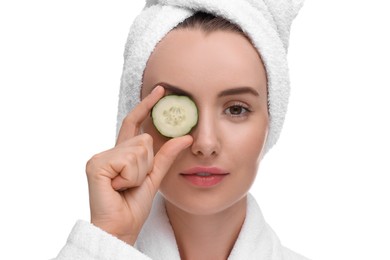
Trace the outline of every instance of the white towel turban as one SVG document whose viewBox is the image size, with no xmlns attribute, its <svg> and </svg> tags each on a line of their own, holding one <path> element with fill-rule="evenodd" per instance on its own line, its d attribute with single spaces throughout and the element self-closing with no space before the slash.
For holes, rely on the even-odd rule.
<svg viewBox="0 0 390 260">
<path fill-rule="evenodd" d="M 241 27 L 258 50 L 266 69 L 268 84 L 269 130 L 265 146 L 265 153 L 275 144 L 279 137 L 286 114 L 290 89 L 287 54 L 291 24 L 303 4 L 303 0 L 147 0 L 144 9 L 135 19 L 130 29 L 124 53 L 124 64 L 119 96 L 117 123 L 117 134 L 124 118 L 140 101 L 140 92 L 142 84 L 142 76 L 147 62 L 156 45 L 171 30 L 181 22 L 198 11 L 210 13 L 216 16 L 220 16 Z"/>
</svg>

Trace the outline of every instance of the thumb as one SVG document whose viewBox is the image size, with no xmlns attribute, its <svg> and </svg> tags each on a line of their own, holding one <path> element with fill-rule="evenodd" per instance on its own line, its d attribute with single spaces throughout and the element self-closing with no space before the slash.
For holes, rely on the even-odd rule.
<svg viewBox="0 0 390 260">
<path fill-rule="evenodd" d="M 154 164 L 152 172 L 150 174 L 150 178 L 155 188 L 156 193 L 159 188 L 160 184 L 166 174 L 180 152 L 187 148 L 192 144 L 193 140 L 192 136 L 186 135 L 187 136 L 178 137 L 170 140 L 165 143 L 160 149 L 156 155 L 154 160 Z"/>
</svg>

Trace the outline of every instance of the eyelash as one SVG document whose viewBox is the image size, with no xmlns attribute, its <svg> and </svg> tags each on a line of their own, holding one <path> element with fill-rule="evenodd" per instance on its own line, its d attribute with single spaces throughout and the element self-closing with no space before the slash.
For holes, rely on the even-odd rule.
<svg viewBox="0 0 390 260">
<path fill-rule="evenodd" d="M 248 106 L 247 105 L 240 102 L 237 102 L 232 105 L 231 105 L 224 110 L 224 113 L 231 117 L 236 118 L 247 117 L 249 113 L 253 112 L 248 108 Z M 231 108 L 235 109 L 239 108 L 240 109 L 239 114 L 232 114 Z"/>
</svg>

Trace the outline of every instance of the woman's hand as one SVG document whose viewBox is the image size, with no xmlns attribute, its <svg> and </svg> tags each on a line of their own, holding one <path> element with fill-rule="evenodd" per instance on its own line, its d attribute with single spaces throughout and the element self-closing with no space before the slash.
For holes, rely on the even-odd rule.
<svg viewBox="0 0 390 260">
<path fill-rule="evenodd" d="M 91 222 L 96 226 L 132 245 L 134 244 L 142 227 L 148 216 L 155 196 L 162 180 L 177 156 L 180 152 L 191 145 L 193 139 L 189 136 L 184 136 L 167 141 L 154 156 L 152 136 L 145 134 L 140 134 L 140 127 L 142 123 L 148 116 L 153 106 L 164 94 L 164 89 L 158 86 L 131 112 L 126 116 L 121 127 L 115 147 L 92 157 L 88 162 L 86 168 L 89 190 L 91 217 Z"/>
</svg>

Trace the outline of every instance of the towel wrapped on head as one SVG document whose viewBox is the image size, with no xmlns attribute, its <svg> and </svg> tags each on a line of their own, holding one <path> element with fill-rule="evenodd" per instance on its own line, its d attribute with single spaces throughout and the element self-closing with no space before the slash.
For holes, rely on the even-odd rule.
<svg viewBox="0 0 390 260">
<path fill-rule="evenodd" d="M 144 71 L 148 60 L 155 47 L 164 37 L 168 33 L 187 18 L 200 11 L 222 17 L 240 27 L 258 51 L 266 69 L 268 85 L 269 131 L 264 149 L 266 154 L 278 140 L 286 114 L 290 90 L 287 56 L 291 23 L 298 13 L 304 0 L 178 0 L 147 0 L 144 9 L 135 19 L 130 29 L 124 53 L 124 63 L 119 96 L 117 123 L 117 134 L 124 118 L 140 101 L 140 95 Z"/>
</svg>

